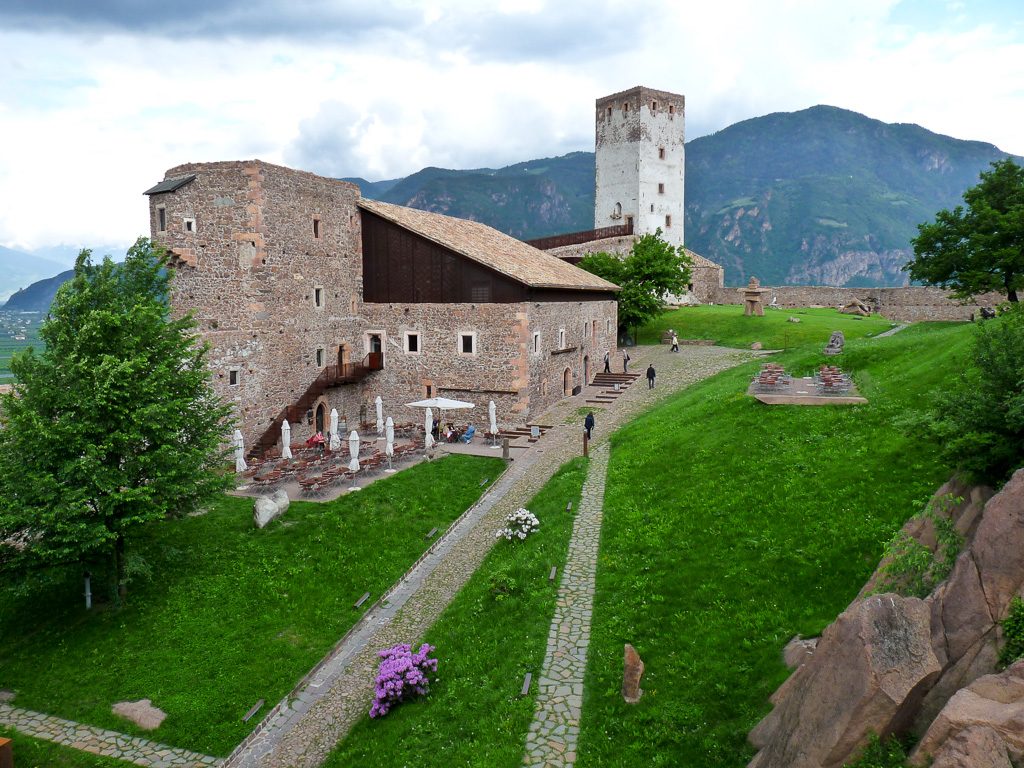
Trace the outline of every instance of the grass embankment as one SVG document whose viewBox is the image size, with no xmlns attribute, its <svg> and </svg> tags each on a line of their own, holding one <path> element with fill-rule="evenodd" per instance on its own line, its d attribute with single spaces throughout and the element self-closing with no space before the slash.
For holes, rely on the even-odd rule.
<svg viewBox="0 0 1024 768">
<path fill-rule="evenodd" d="M 893 323 L 879 316 L 864 317 L 843 314 L 831 308 L 813 309 L 768 309 L 763 317 L 744 316 L 742 305 L 708 305 L 685 307 L 665 313 L 656 320 L 640 329 L 638 339 L 640 344 L 659 344 L 663 332 L 670 328 L 676 331 L 679 339 L 711 339 L 721 346 L 748 348 L 755 342 L 761 342 L 765 349 L 789 349 L 807 344 L 824 347 L 833 331 L 842 331 L 847 340 L 876 335 L 892 327 Z M 800 319 L 799 323 L 788 322 L 790 317 Z"/>
<path fill-rule="evenodd" d="M 579 766 L 740 766 L 752 756 L 746 733 L 770 708 L 766 698 L 788 676 L 779 652 L 792 635 L 816 636 L 849 603 L 877 563 L 884 542 L 951 473 L 938 461 L 935 447 L 900 429 L 903 416 L 924 408 L 960 367 L 971 331 L 968 325 L 916 325 L 890 338 L 848 343 L 845 354 L 832 360 L 853 373 L 869 405 L 850 407 L 765 406 L 742 394 L 756 366 L 747 364 L 687 390 L 614 435 L 606 495 L 592 638 L 587 673 Z M 641 703 L 627 706 L 620 696 L 623 646 L 633 643 L 646 664 Z M 816 347 L 773 357 L 795 373 L 808 373 L 825 359 Z"/>
<path fill-rule="evenodd" d="M 12 730 L 0 727 L 0 737 L 10 738 L 13 742 L 13 755 L 15 768 L 127 768 L 131 763 L 95 755 L 49 742 L 24 736 Z"/>
<path fill-rule="evenodd" d="M 424 536 L 433 526 L 443 530 L 481 495 L 483 478 L 496 479 L 505 466 L 501 460 L 454 455 L 435 462 L 423 463 L 329 503 L 293 502 L 285 516 L 261 531 L 252 527 L 252 500 L 222 496 L 205 515 L 151 525 L 132 542 L 131 552 L 145 559 L 153 577 L 134 581 L 126 608 L 83 610 L 81 572 L 69 573 L 65 582 L 25 595 L 9 586 L 0 590 L 0 687 L 17 690 L 16 705 L 214 755 L 226 754 L 258 723 L 260 714 L 244 725 L 240 719 L 260 697 L 266 700 L 264 711 L 281 699 L 428 546 Z M 169 715 L 160 729 L 144 733 L 109 711 L 116 701 L 149 698 Z M 372 598 L 358 611 L 352 605 L 367 590 Z"/>
<path fill-rule="evenodd" d="M 425 699 L 402 704 L 380 720 L 362 719 L 325 764 L 325 768 L 360 765 L 438 767 L 467 766 L 520 766 L 527 732 L 534 711 L 535 681 L 529 696 L 518 698 L 525 673 L 532 672 L 536 680 L 542 666 L 550 623 L 554 613 L 558 584 L 548 580 L 551 565 L 558 565 L 560 577 L 587 467 L 585 459 L 576 459 L 564 465 L 527 506 L 541 520 L 540 530 L 522 542 L 499 541 L 467 584 L 424 638 L 437 648 L 438 679 Z M 573 512 L 566 512 L 566 502 L 573 500 Z"/>
</svg>

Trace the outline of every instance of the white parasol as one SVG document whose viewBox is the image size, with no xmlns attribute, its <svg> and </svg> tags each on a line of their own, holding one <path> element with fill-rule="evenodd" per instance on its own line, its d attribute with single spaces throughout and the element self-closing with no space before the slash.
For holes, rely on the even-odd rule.
<svg viewBox="0 0 1024 768">
<path fill-rule="evenodd" d="M 436 408 L 440 410 L 438 422 L 443 422 L 443 412 L 446 410 L 470 409 L 475 407 L 474 403 L 442 397 L 435 397 L 427 399 L 408 403 L 406 407 L 415 407 Z"/>
<path fill-rule="evenodd" d="M 496 413 L 496 407 L 494 401 L 490 400 L 488 407 L 489 425 L 489 430 L 492 436 L 492 444 L 496 443 L 497 430 Z"/>
<path fill-rule="evenodd" d="M 329 448 L 332 452 L 340 450 L 341 446 L 341 440 L 338 433 L 339 427 L 339 416 L 336 408 L 331 410 L 330 419 L 330 439 Z"/>
<path fill-rule="evenodd" d="M 236 468 L 236 472 L 240 473 L 246 471 L 248 467 L 244 457 L 244 441 L 240 430 L 236 429 L 233 434 L 233 441 L 235 454 Z"/>
<path fill-rule="evenodd" d="M 383 409 L 382 398 L 378 395 L 375 400 L 376 416 L 376 427 L 378 435 L 383 435 L 384 431 Z"/>
<path fill-rule="evenodd" d="M 351 432 L 348 440 L 351 459 L 348 465 L 348 469 L 354 472 L 360 469 L 358 458 L 360 444 L 360 440 L 357 431 L 353 430 Z"/>
<path fill-rule="evenodd" d="M 290 448 L 291 440 L 291 430 L 289 422 L 285 419 L 282 424 L 281 433 L 282 448 L 281 455 L 282 459 L 290 459 L 294 457 Z"/>
<path fill-rule="evenodd" d="M 427 407 L 425 418 L 425 448 L 428 449 L 432 448 L 435 442 L 432 435 L 433 427 L 433 419 L 431 407 Z"/>
<path fill-rule="evenodd" d="M 388 459 L 389 471 L 391 468 L 391 463 L 394 452 L 394 423 L 392 417 L 387 418 L 385 429 L 386 442 L 385 449 L 385 454 Z"/>
</svg>

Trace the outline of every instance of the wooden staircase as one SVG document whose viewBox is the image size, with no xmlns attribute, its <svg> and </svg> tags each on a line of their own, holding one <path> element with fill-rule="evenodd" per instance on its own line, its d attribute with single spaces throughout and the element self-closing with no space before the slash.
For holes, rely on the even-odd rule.
<svg viewBox="0 0 1024 768">
<path fill-rule="evenodd" d="M 287 419 L 291 425 L 303 422 L 310 407 L 328 388 L 344 384 L 357 383 L 371 373 L 383 369 L 383 353 L 369 353 L 360 363 L 351 363 L 343 365 L 334 365 L 325 367 L 295 404 L 285 408 L 277 415 L 263 434 L 253 445 L 249 452 L 249 457 L 261 456 L 270 448 L 276 445 L 280 439 L 283 423 Z"/>
</svg>

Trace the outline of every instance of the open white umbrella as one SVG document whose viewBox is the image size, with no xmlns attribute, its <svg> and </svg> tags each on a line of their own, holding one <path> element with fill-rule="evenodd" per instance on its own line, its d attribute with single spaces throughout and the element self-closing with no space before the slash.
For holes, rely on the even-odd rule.
<svg viewBox="0 0 1024 768">
<path fill-rule="evenodd" d="M 385 449 L 385 454 L 388 459 L 389 470 L 393 469 L 391 464 L 394 453 L 394 423 L 392 417 L 387 418 L 385 429 L 386 442 Z"/>
<path fill-rule="evenodd" d="M 433 425 L 433 417 L 431 408 L 427 406 L 425 418 L 425 448 L 428 449 L 432 448 L 435 442 L 432 435 Z"/>
<path fill-rule="evenodd" d="M 244 457 L 244 441 L 240 430 L 236 429 L 233 434 L 233 442 L 235 454 L 236 468 L 236 472 L 240 473 L 246 471 L 248 467 Z"/>
<path fill-rule="evenodd" d="M 358 458 L 360 444 L 360 440 L 357 431 L 353 430 L 350 434 L 348 442 L 351 459 L 348 465 L 348 469 L 354 472 L 360 469 Z"/>
<path fill-rule="evenodd" d="M 382 398 L 378 395 L 375 400 L 376 416 L 376 427 L 378 435 L 383 435 L 384 431 L 383 409 Z"/>
<path fill-rule="evenodd" d="M 439 408 L 439 421 L 443 423 L 443 412 L 447 410 L 470 409 L 475 407 L 474 403 L 442 397 L 434 397 L 423 400 L 407 403 L 407 407 Z"/>
<path fill-rule="evenodd" d="M 281 433 L 282 448 L 281 457 L 284 459 L 290 459 L 294 457 L 290 448 L 291 440 L 291 430 L 289 422 L 285 419 L 282 424 Z"/>
<path fill-rule="evenodd" d="M 340 450 L 341 446 L 341 440 L 338 433 L 339 427 L 339 416 L 337 410 L 332 408 L 330 416 L 330 440 L 329 447 L 332 452 Z"/>
<path fill-rule="evenodd" d="M 496 415 L 496 407 L 494 401 L 490 400 L 488 407 L 489 425 L 489 430 L 492 436 L 492 444 L 496 443 L 497 428 Z"/>
</svg>

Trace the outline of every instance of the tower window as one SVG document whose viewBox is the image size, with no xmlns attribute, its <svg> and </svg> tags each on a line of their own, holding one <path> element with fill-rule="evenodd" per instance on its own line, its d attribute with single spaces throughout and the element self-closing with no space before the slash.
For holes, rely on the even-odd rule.
<svg viewBox="0 0 1024 768">
<path fill-rule="evenodd" d="M 459 350 L 461 354 L 468 355 L 472 355 L 476 353 L 475 333 L 461 333 L 459 336 Z"/>
<path fill-rule="evenodd" d="M 158 222 L 158 232 L 166 232 L 166 211 L 165 207 L 161 206 L 157 208 Z"/>
<path fill-rule="evenodd" d="M 658 150 L 658 155 L 659 159 L 664 160 L 666 157 L 666 151 L 664 147 L 660 147 Z"/>
<path fill-rule="evenodd" d="M 657 109 L 657 105 L 658 107 L 657 101 L 652 101 L 651 104 L 651 111 L 656 113 Z"/>
<path fill-rule="evenodd" d="M 671 215 L 666 215 L 665 218 L 665 224 L 666 228 L 670 228 L 672 225 L 672 219 Z"/>
<path fill-rule="evenodd" d="M 316 365 L 318 367 L 324 367 L 325 351 L 323 348 L 318 348 L 315 353 Z"/>
<path fill-rule="evenodd" d="M 665 191 L 665 187 L 664 183 L 659 183 L 658 186 L 658 193 L 663 195 Z"/>
<path fill-rule="evenodd" d="M 607 116 L 610 117 L 611 117 L 613 113 L 613 109 L 610 105 L 607 109 Z"/>
<path fill-rule="evenodd" d="M 237 386 L 239 383 L 240 372 L 239 369 L 230 369 L 228 373 L 229 383 L 230 386 Z"/>
<path fill-rule="evenodd" d="M 314 288 L 314 306 L 319 308 L 323 306 L 324 291 L 322 287 L 318 286 Z"/>
<path fill-rule="evenodd" d="M 540 332 L 533 332 L 533 353 L 539 353 L 540 349 L 540 342 L 541 336 Z"/>
<path fill-rule="evenodd" d="M 672 120 L 674 119 L 674 105 L 669 105 L 668 109 L 669 115 L 669 119 Z"/>
<path fill-rule="evenodd" d="M 628 113 L 629 111 L 629 106 L 630 106 L 628 102 L 624 102 L 622 106 L 622 110 L 624 114 Z"/>
<path fill-rule="evenodd" d="M 184 218 L 183 221 L 184 232 L 196 232 L 196 223 L 194 218 Z"/>
<path fill-rule="evenodd" d="M 321 228 L 321 219 L 318 217 L 313 217 L 312 223 L 313 225 L 313 235 L 315 239 L 320 239 L 322 231 Z"/>
<path fill-rule="evenodd" d="M 565 340 L 565 329 L 558 329 L 558 349 L 563 349 L 566 347 Z"/>
<path fill-rule="evenodd" d="M 420 354 L 420 337 L 418 332 L 407 332 L 405 335 L 405 352 L 412 354 Z"/>
<path fill-rule="evenodd" d="M 621 218 L 622 214 L 622 208 L 621 203 L 617 202 L 614 207 L 612 217 L 613 219 L 617 219 Z"/>
</svg>

